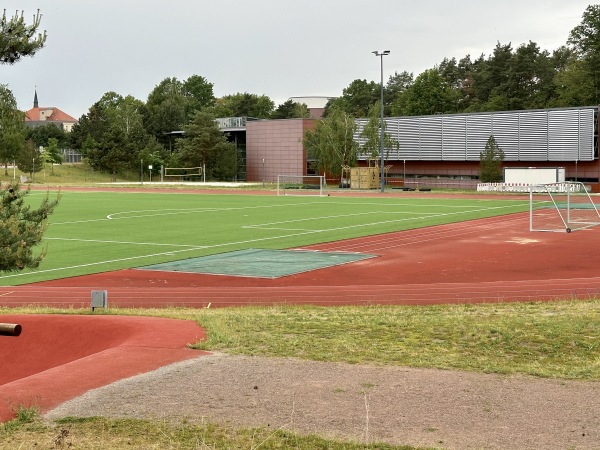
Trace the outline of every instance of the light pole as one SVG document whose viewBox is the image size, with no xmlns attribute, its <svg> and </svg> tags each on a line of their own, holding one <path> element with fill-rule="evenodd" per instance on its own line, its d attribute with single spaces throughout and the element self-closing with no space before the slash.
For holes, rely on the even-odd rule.
<svg viewBox="0 0 600 450">
<path fill-rule="evenodd" d="M 383 91 L 384 88 L 383 83 L 383 56 L 389 55 L 390 51 L 388 50 L 381 51 L 373 51 L 372 53 L 379 57 L 381 62 L 380 64 L 381 70 L 381 100 L 380 98 L 381 106 L 381 120 L 380 127 L 381 131 L 380 142 L 380 157 L 381 175 L 380 173 L 381 181 L 381 192 L 383 193 L 385 189 L 384 159 L 384 114 Z"/>
</svg>

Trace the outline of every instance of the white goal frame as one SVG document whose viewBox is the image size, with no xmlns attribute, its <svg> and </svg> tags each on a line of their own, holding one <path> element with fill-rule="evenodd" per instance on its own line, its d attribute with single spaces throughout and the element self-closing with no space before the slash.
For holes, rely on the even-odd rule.
<svg viewBox="0 0 600 450">
<path fill-rule="evenodd" d="M 277 175 L 277 195 L 280 196 L 288 195 L 303 196 L 326 196 L 326 190 L 325 177 L 316 175 Z"/>
<path fill-rule="evenodd" d="M 187 177 L 203 177 L 204 172 L 203 167 L 163 167 L 163 177 L 177 177 L 182 180 Z"/>
<path fill-rule="evenodd" d="M 600 214 L 597 206 L 584 184 L 580 182 L 563 182 L 557 183 L 530 185 L 530 231 L 566 231 L 567 233 L 600 225 Z"/>
</svg>

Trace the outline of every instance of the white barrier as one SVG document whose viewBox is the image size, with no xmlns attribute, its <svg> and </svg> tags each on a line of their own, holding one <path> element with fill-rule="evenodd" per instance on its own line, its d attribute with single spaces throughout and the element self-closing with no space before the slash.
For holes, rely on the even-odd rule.
<svg viewBox="0 0 600 450">
<path fill-rule="evenodd" d="M 520 192 L 524 193 L 535 192 L 547 192 L 549 188 L 545 185 L 532 184 L 526 183 L 477 183 L 477 192 Z M 580 192 L 580 186 L 584 186 L 579 183 L 550 183 L 552 184 L 556 184 L 556 188 L 552 190 L 556 192 L 565 192 L 567 188 L 572 192 Z M 591 191 L 590 187 L 586 186 L 587 192 Z"/>
</svg>

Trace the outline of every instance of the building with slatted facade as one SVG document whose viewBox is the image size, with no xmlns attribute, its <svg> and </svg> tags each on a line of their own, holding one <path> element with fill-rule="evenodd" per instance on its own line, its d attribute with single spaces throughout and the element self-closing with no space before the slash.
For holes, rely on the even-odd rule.
<svg viewBox="0 0 600 450">
<path fill-rule="evenodd" d="M 399 144 L 398 148 L 384 150 L 385 166 L 391 166 L 385 179 L 391 184 L 404 181 L 405 185 L 416 185 L 436 187 L 474 188 L 478 181 L 480 153 L 484 151 L 488 138 L 493 135 L 505 155 L 504 167 L 565 167 L 567 180 L 574 180 L 597 184 L 600 177 L 597 140 L 598 130 L 598 107 L 569 108 L 481 113 L 394 117 L 385 119 L 386 132 Z M 368 119 L 357 119 L 358 129 L 354 139 L 360 144 L 365 144 L 361 133 Z M 362 163 L 366 163 L 365 156 Z"/>
</svg>

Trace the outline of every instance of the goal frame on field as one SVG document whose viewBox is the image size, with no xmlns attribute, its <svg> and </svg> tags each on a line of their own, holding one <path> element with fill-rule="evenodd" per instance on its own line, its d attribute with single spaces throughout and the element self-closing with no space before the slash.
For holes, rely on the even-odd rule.
<svg viewBox="0 0 600 450">
<path fill-rule="evenodd" d="M 558 183 L 531 185 L 529 189 L 530 193 L 530 231 L 564 231 L 568 232 L 585 229 L 600 225 L 600 214 L 597 206 L 584 184 L 580 182 L 562 182 Z"/>
<path fill-rule="evenodd" d="M 288 195 L 303 196 L 326 196 L 326 190 L 325 177 L 317 175 L 277 175 L 277 195 L 280 196 Z"/>
<path fill-rule="evenodd" d="M 186 178 L 194 178 L 203 176 L 203 167 L 163 167 L 163 177 L 178 177 L 181 182 Z"/>
</svg>

